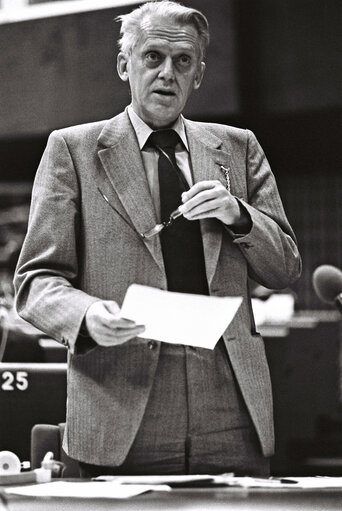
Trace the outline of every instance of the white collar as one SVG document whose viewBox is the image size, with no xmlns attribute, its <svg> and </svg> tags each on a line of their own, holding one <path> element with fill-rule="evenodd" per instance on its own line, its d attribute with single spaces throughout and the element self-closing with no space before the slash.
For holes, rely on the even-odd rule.
<svg viewBox="0 0 342 511">
<path fill-rule="evenodd" d="M 133 108 L 131 104 L 127 108 L 127 112 L 129 116 L 131 122 L 136 133 L 140 150 L 142 150 L 144 146 L 150 135 L 153 131 L 136 113 Z M 184 145 L 188 152 L 189 150 L 188 142 L 186 136 L 184 122 L 183 117 L 184 116 L 180 115 L 175 122 L 171 127 L 178 134 Z"/>
</svg>

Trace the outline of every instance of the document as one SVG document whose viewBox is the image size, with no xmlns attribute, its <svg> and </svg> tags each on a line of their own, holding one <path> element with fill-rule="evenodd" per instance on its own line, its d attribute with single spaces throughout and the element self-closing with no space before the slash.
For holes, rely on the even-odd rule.
<svg viewBox="0 0 342 511">
<path fill-rule="evenodd" d="M 309 477 L 283 477 L 257 478 L 245 476 L 241 477 L 229 476 L 223 474 L 223 475 L 214 476 L 216 483 L 222 482 L 228 486 L 233 486 L 245 488 L 256 488 L 289 489 L 293 490 L 304 489 L 342 488 L 342 477 L 325 477 L 321 476 Z"/>
<path fill-rule="evenodd" d="M 217 297 L 183 293 L 171 292 L 147 286 L 132 284 L 128 289 L 121 310 L 121 316 L 133 320 L 138 324 L 143 324 L 147 328 L 139 337 L 175 344 L 180 344 L 209 349 L 213 349 L 220 338 L 233 319 L 242 302 L 242 297 Z"/>
<path fill-rule="evenodd" d="M 314 477 L 286 477 L 282 479 L 283 485 L 289 482 L 296 485 L 296 487 L 313 489 L 336 488 L 342 488 L 342 477 L 316 476 Z"/>
<path fill-rule="evenodd" d="M 58 497 L 81 498 L 100 498 L 119 499 L 128 498 L 150 491 L 171 491 L 170 487 L 163 485 L 156 486 L 148 485 L 124 485 L 108 482 L 79 482 L 57 481 L 55 482 L 6 488 L 5 492 L 20 495 L 39 497 Z"/>
<path fill-rule="evenodd" d="M 104 475 L 94 478 L 95 481 L 104 481 L 115 482 L 116 484 L 129 485 L 147 485 L 151 486 L 160 485 L 166 485 L 171 487 L 176 486 L 199 486 L 214 482 L 216 476 L 210 475 L 195 474 L 193 475 L 149 475 L 127 476 L 122 476 Z"/>
</svg>

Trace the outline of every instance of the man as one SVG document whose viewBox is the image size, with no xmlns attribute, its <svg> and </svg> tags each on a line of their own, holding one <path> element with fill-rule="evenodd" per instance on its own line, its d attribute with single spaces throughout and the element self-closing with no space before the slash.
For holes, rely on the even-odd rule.
<svg viewBox="0 0 342 511">
<path fill-rule="evenodd" d="M 285 288 L 297 279 L 300 273 L 300 260 L 294 236 L 285 216 L 274 179 L 262 150 L 251 132 L 221 125 L 194 122 L 184 119 L 181 114 L 192 91 L 200 87 L 205 67 L 203 59 L 209 37 L 207 19 L 198 11 L 165 1 L 147 3 L 120 19 L 122 23 L 118 69 L 120 78 L 129 83 L 133 103 L 125 111 L 111 120 L 56 131 L 50 137 L 35 180 L 29 226 L 16 272 L 17 308 L 21 316 L 69 348 L 67 424 L 63 445 L 69 455 L 80 461 L 82 475 L 116 474 L 219 473 L 233 470 L 238 474 L 265 475 L 269 473 L 269 458 L 274 449 L 271 388 L 263 341 L 255 330 L 247 285 L 248 275 L 261 284 L 273 288 Z M 213 351 L 147 340 L 139 337 L 145 327 L 120 317 L 120 307 L 131 282 L 174 291 L 226 296 L 243 296 L 243 302 L 235 318 Z M 181 205 L 182 216 L 160 234 L 150 238 L 143 235 L 159 221 L 167 222 L 170 213 Z"/>
</svg>

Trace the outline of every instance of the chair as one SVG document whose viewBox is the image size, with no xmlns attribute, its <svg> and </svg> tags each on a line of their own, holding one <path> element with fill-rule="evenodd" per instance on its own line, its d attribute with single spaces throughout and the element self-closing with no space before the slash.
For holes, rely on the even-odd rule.
<svg viewBox="0 0 342 511">
<path fill-rule="evenodd" d="M 45 424 L 37 424 L 32 428 L 31 435 L 31 469 L 40 468 L 42 460 L 47 452 L 51 451 L 54 455 L 54 459 L 63 463 L 65 467 L 62 473 L 63 477 L 79 477 L 79 471 L 78 462 L 67 455 L 62 447 L 62 441 L 65 427 L 65 423 L 61 423 L 57 425 Z"/>
</svg>

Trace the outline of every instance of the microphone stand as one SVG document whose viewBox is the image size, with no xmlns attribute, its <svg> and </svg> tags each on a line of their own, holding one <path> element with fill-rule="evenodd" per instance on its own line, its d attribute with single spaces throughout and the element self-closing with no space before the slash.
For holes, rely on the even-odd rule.
<svg viewBox="0 0 342 511">
<path fill-rule="evenodd" d="M 6 347 L 8 338 L 9 330 L 7 322 L 8 312 L 8 310 L 5 303 L 2 303 L 5 301 L 0 299 L 0 330 L 1 334 L 0 343 L 0 363 L 2 362 Z"/>
<path fill-rule="evenodd" d="M 337 308 L 342 315 L 342 292 L 335 298 L 334 302 Z"/>
</svg>

